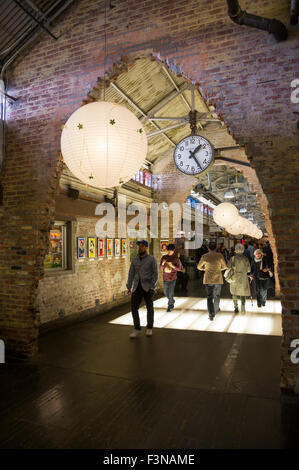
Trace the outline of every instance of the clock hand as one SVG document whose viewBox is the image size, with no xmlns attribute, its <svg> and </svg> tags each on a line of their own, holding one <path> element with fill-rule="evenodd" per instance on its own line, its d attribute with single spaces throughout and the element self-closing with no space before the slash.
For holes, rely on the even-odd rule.
<svg viewBox="0 0 299 470">
<path fill-rule="evenodd" d="M 190 156 L 189 154 L 189 158 L 193 158 L 197 164 L 200 169 L 202 170 L 202 168 L 199 162 L 195 156 L 195 153 L 197 152 L 193 151 L 193 152 L 189 150 Z M 197 146 L 199 147 L 194 150 L 198 151 L 201 146 Z"/>
<path fill-rule="evenodd" d="M 202 146 L 200 143 L 193 151 L 189 150 L 189 152 L 193 155 L 195 155 Z M 192 156 L 188 157 L 191 158 L 191 157 Z"/>
</svg>

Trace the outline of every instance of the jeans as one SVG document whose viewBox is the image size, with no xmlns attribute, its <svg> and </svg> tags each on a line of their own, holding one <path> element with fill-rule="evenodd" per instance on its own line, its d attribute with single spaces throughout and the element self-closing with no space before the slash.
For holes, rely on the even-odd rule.
<svg viewBox="0 0 299 470">
<path fill-rule="evenodd" d="M 154 289 L 150 289 L 148 292 L 143 290 L 140 281 L 136 290 L 132 294 L 131 301 L 131 305 L 132 313 L 134 324 L 134 328 L 137 330 L 141 330 L 140 323 L 139 311 L 138 310 L 140 306 L 142 299 L 144 298 L 146 304 L 147 312 L 147 329 L 152 329 L 154 320 L 154 309 L 153 305 L 154 293 Z"/>
<path fill-rule="evenodd" d="M 241 296 L 233 295 L 232 298 L 233 296 L 234 307 L 237 308 L 238 306 L 238 300 L 240 297 L 241 301 L 241 304 L 245 306 L 246 298 L 245 296 Z"/>
<path fill-rule="evenodd" d="M 261 306 L 266 303 L 267 297 L 268 280 L 262 280 L 258 279 L 257 281 L 256 279 L 256 292 L 257 302 L 258 306 Z"/>
<path fill-rule="evenodd" d="M 176 279 L 172 281 L 163 281 L 164 294 L 168 299 L 168 308 L 174 308 L 174 304 L 175 302 L 174 297 L 174 293 L 176 281 Z"/>
<path fill-rule="evenodd" d="M 222 284 L 206 284 L 207 299 L 207 303 L 209 314 L 209 315 L 214 317 L 215 315 L 219 310 L 220 296 L 221 292 Z"/>
</svg>

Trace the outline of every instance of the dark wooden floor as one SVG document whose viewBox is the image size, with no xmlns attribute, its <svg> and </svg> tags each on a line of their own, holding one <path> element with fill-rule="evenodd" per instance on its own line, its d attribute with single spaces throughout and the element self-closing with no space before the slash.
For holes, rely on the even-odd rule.
<svg viewBox="0 0 299 470">
<path fill-rule="evenodd" d="M 298 404 L 292 400 L 281 400 L 279 384 L 280 360 L 280 337 L 159 329 L 155 330 L 152 338 L 143 336 L 134 341 L 128 339 L 131 327 L 108 324 L 110 320 L 128 311 L 125 306 L 107 314 L 48 334 L 40 339 L 40 353 L 29 361 L 11 360 L 0 368 L 1 384 L 0 417 L 0 448 L 100 448 L 104 449 L 127 448 L 282 448 L 299 447 Z"/>
</svg>

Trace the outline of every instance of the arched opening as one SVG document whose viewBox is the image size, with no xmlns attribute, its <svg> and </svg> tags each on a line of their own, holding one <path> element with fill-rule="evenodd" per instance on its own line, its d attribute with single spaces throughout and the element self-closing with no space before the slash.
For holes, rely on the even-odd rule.
<svg viewBox="0 0 299 470">
<path fill-rule="evenodd" d="M 194 187 L 203 186 L 200 192 L 205 195 L 209 193 L 220 202 L 224 201 L 224 189 L 234 188 L 235 194 L 235 203 L 241 208 L 240 204 L 248 209 L 247 218 L 251 215 L 266 233 L 274 252 L 276 283 L 276 300 L 271 303 L 270 311 L 263 312 L 269 316 L 263 321 L 270 324 L 266 327 L 261 326 L 261 318 L 252 304 L 249 308 L 252 312 L 252 326 L 246 330 L 238 324 L 235 329 L 232 325 L 233 317 L 227 315 L 224 322 L 225 310 L 232 311 L 232 303 L 226 302 L 219 325 L 208 331 L 248 332 L 281 335 L 281 320 L 276 313 L 280 313 L 279 290 L 279 282 L 277 276 L 277 258 L 275 241 L 272 231 L 267 200 L 263 192 L 255 170 L 251 167 L 244 146 L 240 146 L 230 134 L 223 121 L 217 116 L 214 106 L 206 103 L 201 94 L 198 84 L 183 75 L 178 67 L 152 53 L 146 52 L 128 56 L 116 63 L 103 79 L 99 78 L 98 82 L 83 102 L 84 104 L 97 100 L 105 99 L 119 103 L 129 108 L 141 120 L 148 137 L 149 149 L 145 164 L 150 168 L 155 184 L 155 190 L 152 200 L 169 203 L 176 202 L 183 204 Z M 200 115 L 197 125 L 199 134 L 208 138 L 213 144 L 216 150 L 216 161 L 209 171 L 198 177 L 188 176 L 178 171 L 173 162 L 173 150 L 177 142 L 190 133 L 190 124 L 186 117 L 194 107 Z M 39 288 L 39 307 L 43 324 L 45 318 L 51 318 L 50 309 L 46 312 L 49 279 L 41 282 Z M 82 185 L 71 176 L 69 170 L 65 167 L 61 178 L 63 193 L 69 183 L 82 193 Z M 117 278 L 113 277 L 110 284 L 105 283 L 104 289 L 108 292 L 113 290 L 112 284 L 119 283 L 121 294 L 125 289 L 124 279 L 127 267 L 125 267 L 122 275 Z M 191 302 L 199 308 L 201 316 L 206 301 L 195 299 Z M 130 313 L 120 318 L 120 324 L 132 323 Z M 95 188 L 85 186 L 85 196 L 92 198 Z M 160 237 L 151 252 L 160 257 L 159 247 Z M 104 303 L 109 304 L 118 293 L 117 289 L 112 296 L 105 297 Z M 237 241 L 226 235 L 222 237 L 232 244 Z M 184 307 L 184 315 L 189 308 L 194 310 L 189 301 Z M 118 194 L 129 189 L 124 185 L 118 189 Z M 103 191 L 98 192 L 102 196 L 111 198 L 111 189 L 105 196 Z M 59 304 L 59 292 L 64 290 L 63 282 L 57 293 L 57 299 Z M 170 323 L 160 319 L 160 324 L 166 326 Z M 269 315 L 274 315 L 272 327 Z M 258 327 L 254 327 L 254 319 L 258 320 Z M 180 320 L 181 325 L 187 324 Z M 161 304 L 158 300 L 157 307 Z M 118 323 L 117 317 L 114 323 Z"/>
</svg>

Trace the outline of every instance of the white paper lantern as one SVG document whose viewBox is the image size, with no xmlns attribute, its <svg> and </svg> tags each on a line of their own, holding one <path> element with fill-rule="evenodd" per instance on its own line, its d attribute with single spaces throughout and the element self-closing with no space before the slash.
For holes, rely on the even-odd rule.
<svg viewBox="0 0 299 470">
<path fill-rule="evenodd" d="M 78 109 L 71 115 L 63 128 L 61 139 L 61 149 L 64 161 L 73 174 L 83 182 L 96 187 L 112 187 L 117 186 L 127 181 L 137 173 L 146 157 L 147 151 L 147 138 L 141 123 L 131 111 L 116 103 L 99 101 L 84 105 Z"/>
<path fill-rule="evenodd" d="M 244 233 L 250 236 L 253 236 L 255 228 L 254 224 L 247 219 L 244 219 Z"/>
<path fill-rule="evenodd" d="M 245 225 L 244 224 L 245 219 L 239 216 L 235 222 L 231 225 L 225 228 L 230 233 L 234 235 L 243 234 L 244 232 Z"/>
<path fill-rule="evenodd" d="M 213 216 L 215 223 L 221 227 L 225 227 L 233 225 L 236 220 L 237 220 L 239 216 L 237 208 L 232 204 L 230 203 L 222 203 L 217 206 L 216 207 L 213 212 Z"/>
<path fill-rule="evenodd" d="M 263 233 L 260 229 L 259 231 L 258 229 L 256 237 L 257 239 L 261 239 L 263 237 Z"/>
</svg>

